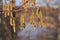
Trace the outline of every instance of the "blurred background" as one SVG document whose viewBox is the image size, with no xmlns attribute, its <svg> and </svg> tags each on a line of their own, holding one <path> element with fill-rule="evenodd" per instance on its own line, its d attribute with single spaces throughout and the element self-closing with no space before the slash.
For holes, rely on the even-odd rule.
<svg viewBox="0 0 60 40">
<path fill-rule="evenodd" d="M 60 0 L 0 0 L 0 40 L 60 40 Z"/>
</svg>

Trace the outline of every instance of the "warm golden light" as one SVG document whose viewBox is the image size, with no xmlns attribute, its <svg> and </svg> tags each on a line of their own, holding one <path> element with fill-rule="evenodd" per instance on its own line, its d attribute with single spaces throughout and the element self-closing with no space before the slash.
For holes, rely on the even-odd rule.
<svg viewBox="0 0 60 40">
<path fill-rule="evenodd" d="M 37 8 L 36 14 L 39 20 L 39 22 L 38 22 L 40 27 L 42 27 L 43 23 L 42 18 L 42 14 L 41 9 Z"/>
</svg>

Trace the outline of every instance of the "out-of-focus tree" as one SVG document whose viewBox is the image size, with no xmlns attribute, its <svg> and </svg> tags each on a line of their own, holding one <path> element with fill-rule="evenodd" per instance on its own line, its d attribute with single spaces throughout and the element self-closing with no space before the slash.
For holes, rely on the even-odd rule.
<svg viewBox="0 0 60 40">
<path fill-rule="evenodd" d="M 0 0 L 0 11 L 2 8 L 2 0 Z"/>
</svg>

